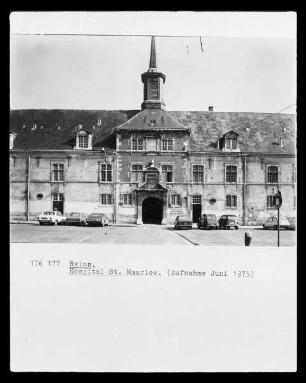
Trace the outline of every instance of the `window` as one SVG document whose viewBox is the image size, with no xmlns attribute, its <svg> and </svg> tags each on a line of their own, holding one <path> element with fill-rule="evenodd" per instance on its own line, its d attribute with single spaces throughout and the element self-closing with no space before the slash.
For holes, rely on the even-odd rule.
<svg viewBox="0 0 306 383">
<path fill-rule="evenodd" d="M 293 167 L 293 183 L 296 183 L 297 181 L 297 172 L 295 164 Z"/>
<path fill-rule="evenodd" d="M 226 207 L 231 208 L 237 208 L 237 196 L 235 195 L 227 195 L 226 198 Z"/>
<path fill-rule="evenodd" d="M 143 166 L 142 164 L 132 164 L 131 177 L 131 182 L 142 182 L 144 181 L 144 177 Z"/>
<path fill-rule="evenodd" d="M 81 148 L 88 148 L 88 136 L 86 135 L 79 135 L 78 138 L 78 147 Z"/>
<path fill-rule="evenodd" d="M 172 182 L 173 178 L 172 167 L 172 165 L 162 165 L 162 182 L 166 183 L 167 182 Z"/>
<path fill-rule="evenodd" d="M 110 194 L 101 194 L 100 197 L 100 203 L 103 205 L 111 205 L 112 203 L 112 195 Z"/>
<path fill-rule="evenodd" d="M 181 196 L 178 194 L 171 194 L 171 205 L 174 206 L 181 206 Z"/>
<path fill-rule="evenodd" d="M 237 138 L 226 138 L 225 141 L 225 148 L 229 150 L 233 150 L 237 149 Z"/>
<path fill-rule="evenodd" d="M 201 204 L 202 202 L 201 195 L 193 195 L 192 202 L 194 204 Z"/>
<path fill-rule="evenodd" d="M 278 183 L 278 166 L 268 166 L 267 175 L 267 182 L 270 183 Z"/>
<path fill-rule="evenodd" d="M 273 199 L 273 195 L 268 195 L 267 198 L 267 202 L 266 207 L 270 209 L 274 208 Z"/>
<path fill-rule="evenodd" d="M 63 181 L 64 181 L 64 164 L 60 163 L 53 163 L 52 166 L 52 181 L 58 181 L 56 182 Z"/>
<path fill-rule="evenodd" d="M 237 166 L 235 165 L 226 165 L 226 182 L 231 183 L 236 183 L 237 181 Z"/>
<path fill-rule="evenodd" d="M 162 138 L 162 150 L 165 151 L 172 151 L 173 149 L 173 139 L 172 137 L 167 135 L 163 135 Z"/>
<path fill-rule="evenodd" d="M 143 138 L 142 136 L 134 135 L 132 137 L 132 150 L 143 150 Z"/>
<path fill-rule="evenodd" d="M 132 194 L 123 194 L 123 204 L 126 205 L 132 205 Z"/>
<path fill-rule="evenodd" d="M 112 180 L 112 165 L 110 164 L 100 164 L 100 182 L 111 182 Z"/>
<path fill-rule="evenodd" d="M 64 199 L 64 197 L 62 193 L 56 193 L 52 194 L 52 200 L 55 201 L 63 201 Z"/>
<path fill-rule="evenodd" d="M 203 165 L 193 165 L 193 182 L 194 182 L 198 183 L 203 182 L 204 178 L 204 169 Z"/>
</svg>

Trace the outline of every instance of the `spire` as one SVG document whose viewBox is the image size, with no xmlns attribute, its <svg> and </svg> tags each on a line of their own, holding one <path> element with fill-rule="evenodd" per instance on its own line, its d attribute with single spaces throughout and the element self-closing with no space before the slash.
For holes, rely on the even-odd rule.
<svg viewBox="0 0 306 383">
<path fill-rule="evenodd" d="M 155 40 L 155 36 L 152 36 L 151 41 L 151 46 L 150 59 L 149 70 L 151 69 L 155 69 L 157 68 L 156 61 L 156 51 Z"/>
</svg>

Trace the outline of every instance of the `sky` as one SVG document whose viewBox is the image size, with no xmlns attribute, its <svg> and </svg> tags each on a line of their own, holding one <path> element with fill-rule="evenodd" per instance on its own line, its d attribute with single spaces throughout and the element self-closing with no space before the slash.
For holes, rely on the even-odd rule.
<svg viewBox="0 0 306 383">
<path fill-rule="evenodd" d="M 289 106 L 284 113 L 295 113 L 296 93 L 296 18 L 294 13 L 269 13 L 151 12 L 94 13 L 80 12 L 14 12 L 10 18 L 11 31 L 10 46 L 10 97 L 11 109 L 92 109 L 119 110 L 140 109 L 143 98 L 143 86 L 140 75 L 148 69 L 151 35 L 156 35 L 157 63 L 159 70 L 166 75 L 165 93 L 166 110 L 208 110 L 208 106 L 214 106 L 214 111 L 227 112 L 252 112 L 275 113 Z M 104 36 L 84 36 L 84 34 L 104 34 Z M 60 35 L 69 33 L 82 35 Z"/>
</svg>

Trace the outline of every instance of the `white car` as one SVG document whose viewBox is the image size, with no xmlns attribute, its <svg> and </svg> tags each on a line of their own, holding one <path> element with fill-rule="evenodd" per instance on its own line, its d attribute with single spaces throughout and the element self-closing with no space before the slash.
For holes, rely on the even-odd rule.
<svg viewBox="0 0 306 383">
<path fill-rule="evenodd" d="M 263 229 L 277 229 L 278 227 L 278 218 L 273 216 L 271 216 L 263 226 Z M 290 224 L 287 218 L 280 218 L 280 228 L 289 229 Z"/>
<path fill-rule="evenodd" d="M 66 217 L 59 211 L 45 211 L 38 216 L 37 219 L 40 225 L 45 224 L 57 225 L 58 224 L 64 224 L 66 221 Z"/>
</svg>

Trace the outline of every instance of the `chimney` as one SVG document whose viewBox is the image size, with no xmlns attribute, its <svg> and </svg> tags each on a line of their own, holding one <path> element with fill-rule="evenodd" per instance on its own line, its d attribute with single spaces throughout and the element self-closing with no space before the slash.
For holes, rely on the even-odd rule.
<svg viewBox="0 0 306 383">
<path fill-rule="evenodd" d="M 209 112 L 213 112 L 213 106 L 209 106 L 208 109 Z"/>
</svg>

